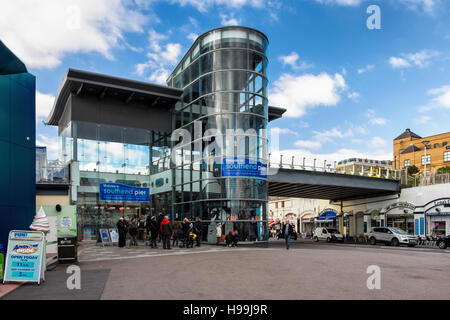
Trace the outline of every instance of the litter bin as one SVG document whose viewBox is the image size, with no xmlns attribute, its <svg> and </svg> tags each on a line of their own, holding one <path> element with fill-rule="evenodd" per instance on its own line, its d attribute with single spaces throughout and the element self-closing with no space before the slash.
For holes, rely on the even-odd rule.
<svg viewBox="0 0 450 320">
<path fill-rule="evenodd" d="M 4 244 L 0 244 L 0 279 L 3 279 L 4 273 L 5 264 L 6 248 Z"/>
<path fill-rule="evenodd" d="M 58 261 L 60 264 L 69 263 L 75 263 L 78 261 L 77 252 L 77 237 L 75 236 L 67 235 L 69 236 L 64 236 L 58 237 Z"/>
</svg>

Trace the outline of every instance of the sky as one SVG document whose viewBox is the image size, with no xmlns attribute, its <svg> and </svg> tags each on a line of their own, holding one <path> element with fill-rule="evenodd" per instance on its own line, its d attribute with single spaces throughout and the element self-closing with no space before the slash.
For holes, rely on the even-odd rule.
<svg viewBox="0 0 450 320">
<path fill-rule="evenodd" d="M 49 159 L 57 159 L 57 128 L 43 124 L 53 105 L 58 88 L 68 68 L 73 68 L 155 83 L 164 84 L 167 77 L 198 35 L 213 28 L 228 25 L 241 25 L 258 29 L 269 37 L 268 55 L 269 63 L 267 73 L 269 80 L 268 94 L 269 104 L 287 109 L 282 119 L 271 122 L 268 127 L 279 134 L 278 151 L 272 151 L 272 160 L 278 159 L 280 154 L 289 159 L 294 156 L 297 163 L 303 158 L 336 161 L 352 157 L 392 160 L 392 140 L 408 128 L 423 137 L 450 131 L 450 1 L 446 0 L 266 0 L 16 0 L 0 2 L 0 38 L 26 65 L 29 71 L 36 76 L 36 102 L 37 145 L 47 145 Z M 371 4 L 380 7 L 380 29 L 369 29 L 367 24 L 374 12 L 366 10 Z"/>
</svg>

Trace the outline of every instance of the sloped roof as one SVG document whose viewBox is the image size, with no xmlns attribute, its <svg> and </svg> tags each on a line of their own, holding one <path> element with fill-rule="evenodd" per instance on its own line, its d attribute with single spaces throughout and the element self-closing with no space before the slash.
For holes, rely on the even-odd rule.
<svg viewBox="0 0 450 320">
<path fill-rule="evenodd" d="M 409 129 L 406 129 L 403 133 L 393 140 L 397 140 L 411 137 L 412 138 L 422 139 L 420 138 L 423 138 L 413 132 Z"/>
<path fill-rule="evenodd" d="M 26 66 L 24 64 L 20 59 L 15 56 L 13 52 L 8 49 L 0 39 L 0 75 L 5 75 L 12 74 L 23 73 L 27 72 Z"/>
<path fill-rule="evenodd" d="M 411 152 L 420 151 L 421 149 L 412 144 L 411 145 L 407 147 L 407 148 L 400 152 L 400 154 L 411 153 Z"/>
</svg>

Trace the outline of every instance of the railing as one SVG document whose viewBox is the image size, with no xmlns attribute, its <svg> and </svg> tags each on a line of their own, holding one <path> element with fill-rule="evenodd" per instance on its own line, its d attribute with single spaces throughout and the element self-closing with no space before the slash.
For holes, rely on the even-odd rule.
<svg viewBox="0 0 450 320">
<path fill-rule="evenodd" d="M 280 161 L 269 161 L 269 168 L 273 168 L 277 169 L 281 168 L 297 170 L 302 170 L 324 172 L 339 174 L 342 174 L 358 176 L 364 176 L 368 177 L 389 179 L 396 180 L 400 180 L 401 176 L 401 171 L 375 166 L 369 164 L 365 165 L 358 165 L 362 168 L 359 170 L 355 169 L 352 171 L 346 170 L 341 167 L 337 167 L 337 161 L 332 161 L 313 159 L 308 159 L 305 157 L 297 157 L 293 156 L 289 157 L 284 157 L 280 155 Z M 270 160 L 270 153 L 269 158 Z"/>
<path fill-rule="evenodd" d="M 439 174 L 427 172 L 426 176 L 423 172 L 415 176 L 409 176 L 406 170 L 403 170 L 401 177 L 401 183 L 403 187 L 415 187 L 431 185 L 440 184 L 450 183 L 450 173 Z"/>
<path fill-rule="evenodd" d="M 48 166 L 44 167 L 38 168 L 36 176 L 36 184 L 70 184 L 69 177 L 69 166 Z"/>
</svg>

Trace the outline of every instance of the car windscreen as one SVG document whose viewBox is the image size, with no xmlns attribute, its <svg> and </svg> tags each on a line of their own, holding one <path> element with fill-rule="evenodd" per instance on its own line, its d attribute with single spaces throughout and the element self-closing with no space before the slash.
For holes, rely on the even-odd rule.
<svg viewBox="0 0 450 320">
<path fill-rule="evenodd" d="M 403 230 L 402 230 L 395 228 L 391 228 L 391 229 L 394 233 L 401 234 L 409 234 Z"/>
</svg>

